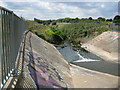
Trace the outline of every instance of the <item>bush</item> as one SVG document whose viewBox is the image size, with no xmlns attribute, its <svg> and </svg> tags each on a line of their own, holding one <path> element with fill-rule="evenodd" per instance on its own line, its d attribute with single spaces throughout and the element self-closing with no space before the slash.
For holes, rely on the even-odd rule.
<svg viewBox="0 0 120 90">
<path fill-rule="evenodd" d="M 59 44 L 63 41 L 61 37 L 58 35 L 54 34 L 52 35 L 53 37 L 53 43 L 55 44 Z"/>
<path fill-rule="evenodd" d="M 66 34 L 66 39 L 67 37 L 68 41 L 74 44 L 79 44 L 80 42 L 80 40 L 77 40 L 75 39 L 87 37 L 92 37 L 96 35 L 97 32 L 99 34 L 105 31 L 107 31 L 111 29 L 107 26 L 109 25 L 107 22 L 99 20 L 94 20 L 80 19 L 82 20 L 78 23 L 74 23 L 65 25 L 61 28 L 61 32 L 65 32 L 63 33 Z"/>
<path fill-rule="evenodd" d="M 36 32 L 35 33 L 35 34 L 45 40 L 45 36 L 44 33 Z"/>
<path fill-rule="evenodd" d="M 120 23 L 120 15 L 116 15 L 113 20 L 115 20 L 112 22 L 116 23 Z"/>
</svg>

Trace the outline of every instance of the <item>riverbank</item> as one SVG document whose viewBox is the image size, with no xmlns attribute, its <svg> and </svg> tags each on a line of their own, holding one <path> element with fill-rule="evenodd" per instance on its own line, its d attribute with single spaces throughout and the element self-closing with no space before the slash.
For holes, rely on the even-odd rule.
<svg viewBox="0 0 120 90">
<path fill-rule="evenodd" d="M 24 62 L 26 66 L 24 66 L 23 75 L 20 80 L 19 83 L 21 87 L 19 88 L 25 88 L 26 86 L 29 88 L 68 88 L 102 88 L 106 87 L 109 88 L 113 88 L 118 86 L 118 77 L 104 73 L 98 72 L 80 67 L 81 66 L 78 66 L 68 63 L 60 53 L 53 45 L 38 37 L 34 34 L 29 32 L 27 35 L 26 39 L 25 48 L 25 58 Z M 87 79 L 87 83 L 86 81 Z"/>
<path fill-rule="evenodd" d="M 118 61 L 118 57 L 117 53 L 113 54 L 113 52 L 111 55 L 111 52 L 108 52 L 101 49 L 93 45 L 87 44 L 83 44 L 82 47 L 83 48 L 88 51 L 98 56 L 99 57 L 100 57 L 105 60 L 116 63 L 120 63 Z"/>
<path fill-rule="evenodd" d="M 104 60 L 96 55 L 89 52 L 84 51 L 80 50 L 74 51 L 72 47 L 70 46 L 66 46 L 68 47 L 60 48 L 62 47 L 57 47 L 57 48 L 59 51 L 67 61 L 68 62 L 78 66 L 86 68 L 92 70 L 100 72 L 109 74 L 113 75 L 118 76 L 118 67 L 120 64 L 116 63 L 114 63 Z"/>
<path fill-rule="evenodd" d="M 70 63 L 70 68 L 73 82 L 74 86 L 74 88 L 118 88 L 119 84 L 118 86 L 119 83 L 118 82 L 119 77 L 112 75 L 108 74 L 95 71 L 84 68 L 71 64 Z"/>
<path fill-rule="evenodd" d="M 115 63 L 119 63 L 118 57 L 119 53 L 119 46 L 118 48 L 119 40 L 118 42 L 119 38 L 119 33 L 115 31 L 109 31 L 105 32 L 93 39 L 88 42 L 81 45 L 81 47 L 90 52 L 100 57 L 105 60 Z"/>
</svg>

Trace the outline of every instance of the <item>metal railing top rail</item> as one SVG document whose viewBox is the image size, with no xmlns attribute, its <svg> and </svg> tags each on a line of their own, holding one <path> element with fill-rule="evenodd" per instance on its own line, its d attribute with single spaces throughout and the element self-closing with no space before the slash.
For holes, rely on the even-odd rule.
<svg viewBox="0 0 120 90">
<path fill-rule="evenodd" d="M 13 11 L 7 9 L 1 6 L 0 7 L 1 11 L 2 9 L 7 11 L 11 13 L 13 13 Z"/>
<path fill-rule="evenodd" d="M 20 17 L 13 13 L 13 11 L 12 11 L 1 6 L 0 5 L 0 10 L 4 10 L 10 13 L 12 13 L 18 18 L 22 20 Z M 24 20 L 23 19 L 23 21 L 24 21 Z"/>
</svg>

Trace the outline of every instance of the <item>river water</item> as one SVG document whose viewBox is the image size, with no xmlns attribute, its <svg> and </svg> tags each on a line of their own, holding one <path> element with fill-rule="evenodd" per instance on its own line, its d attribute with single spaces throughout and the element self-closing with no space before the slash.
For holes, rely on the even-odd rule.
<svg viewBox="0 0 120 90">
<path fill-rule="evenodd" d="M 77 50 L 78 51 L 74 51 L 71 46 L 66 46 L 68 47 L 60 48 L 62 47 L 57 47 L 57 48 L 59 51 L 68 62 L 72 63 L 81 67 L 82 67 L 93 70 L 100 72 L 106 73 L 118 76 L 118 69 L 119 71 L 118 66 L 118 64 L 114 63 L 108 62 L 93 54 L 89 52 Z"/>
</svg>

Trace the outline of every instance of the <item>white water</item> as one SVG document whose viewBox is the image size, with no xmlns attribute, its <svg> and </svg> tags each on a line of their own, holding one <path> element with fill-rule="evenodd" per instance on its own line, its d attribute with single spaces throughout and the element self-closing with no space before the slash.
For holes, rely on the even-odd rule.
<svg viewBox="0 0 120 90">
<path fill-rule="evenodd" d="M 106 62 L 106 61 L 91 53 L 82 51 L 74 51 L 69 45 L 68 47 L 62 48 L 59 47 L 57 48 L 63 56 L 67 61 L 79 66 L 82 67 L 93 70 L 101 72 L 110 74 L 118 76 L 118 64 L 110 63 L 111 62 Z"/>
<path fill-rule="evenodd" d="M 84 58 L 79 52 L 78 50 L 76 53 L 79 57 L 79 60 L 73 61 L 74 62 L 90 62 L 97 61 L 101 61 L 99 60 L 87 58 Z"/>
<path fill-rule="evenodd" d="M 69 47 L 61 48 L 59 47 L 57 48 L 64 57 L 68 62 L 90 62 L 101 61 L 101 58 L 98 57 L 90 53 L 89 53 L 82 51 L 78 51 L 80 50 L 75 51 L 71 48 L 73 47 L 67 46 Z"/>
</svg>

